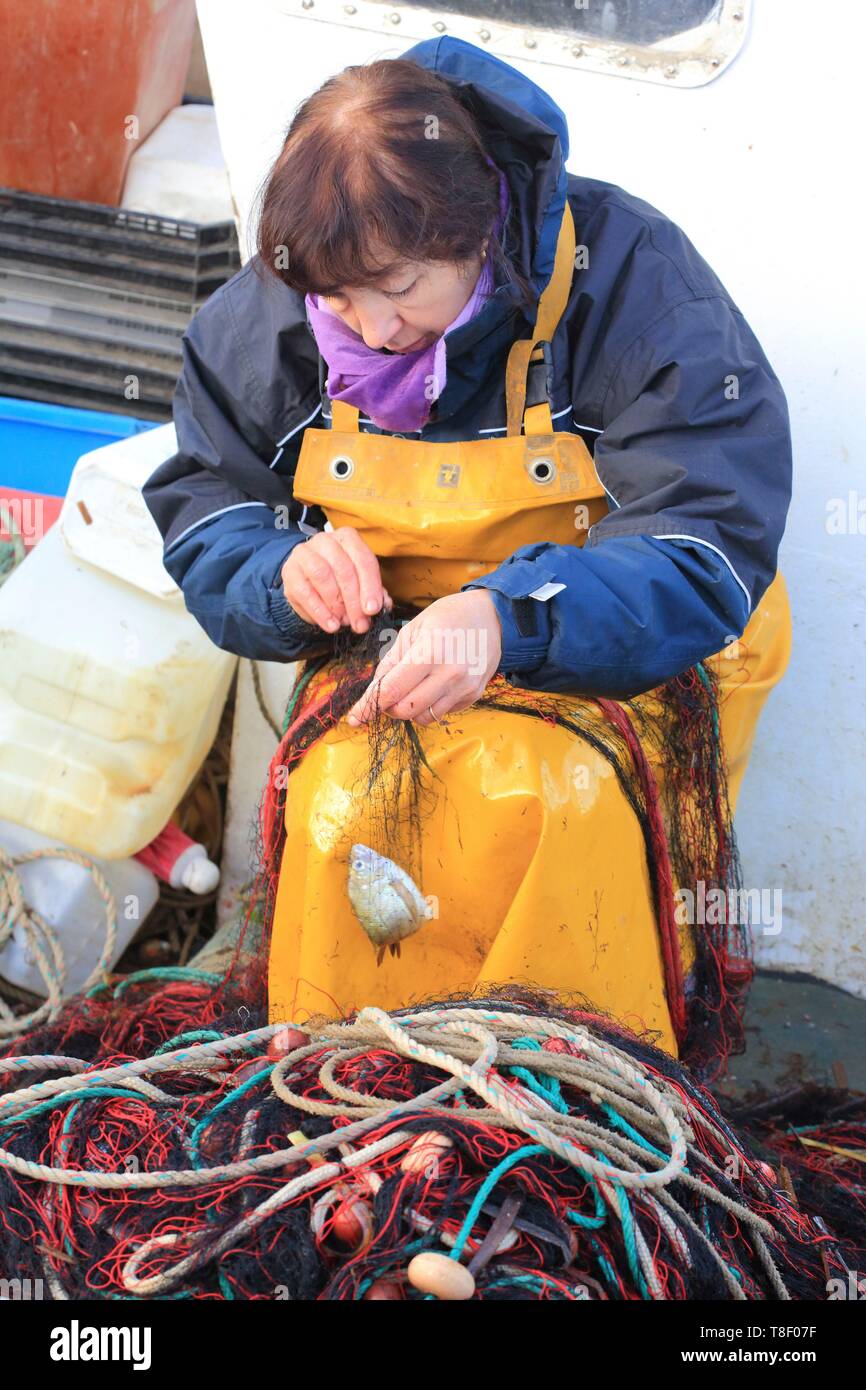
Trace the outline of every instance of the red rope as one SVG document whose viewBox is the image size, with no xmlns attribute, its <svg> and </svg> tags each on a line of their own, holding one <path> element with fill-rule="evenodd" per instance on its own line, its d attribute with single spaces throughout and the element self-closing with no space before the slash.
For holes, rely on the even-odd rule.
<svg viewBox="0 0 866 1390">
<path fill-rule="evenodd" d="M 679 933 L 676 921 L 673 875 L 658 785 L 639 739 L 625 710 L 618 702 L 599 696 L 595 702 L 622 736 L 632 758 L 646 807 L 655 871 L 654 877 L 657 917 L 664 970 L 666 995 L 674 1033 L 679 1045 L 685 1041 L 687 1025 L 685 996 Z"/>
</svg>

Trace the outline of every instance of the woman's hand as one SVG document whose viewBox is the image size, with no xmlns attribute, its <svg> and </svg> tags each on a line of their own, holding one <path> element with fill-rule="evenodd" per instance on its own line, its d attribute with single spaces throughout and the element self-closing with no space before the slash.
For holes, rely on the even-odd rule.
<svg viewBox="0 0 866 1390">
<path fill-rule="evenodd" d="M 378 705 L 379 711 L 426 726 L 447 713 L 469 708 L 480 696 L 498 665 L 501 653 L 501 627 L 491 595 L 484 588 L 460 592 L 437 600 L 401 628 L 395 641 L 380 661 L 367 689 L 346 716 L 348 724 L 366 723 Z"/>
<path fill-rule="evenodd" d="M 378 558 L 353 527 L 339 527 L 329 531 L 319 532 L 294 547 L 282 567 L 281 576 L 286 600 L 303 620 L 332 633 L 348 621 L 357 634 L 369 629 L 369 616 L 380 611 L 383 606 L 390 609 L 393 603 L 382 583 Z"/>
</svg>

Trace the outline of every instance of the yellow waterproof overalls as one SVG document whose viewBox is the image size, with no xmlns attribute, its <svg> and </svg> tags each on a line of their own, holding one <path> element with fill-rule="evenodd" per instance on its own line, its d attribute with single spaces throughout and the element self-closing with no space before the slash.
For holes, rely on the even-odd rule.
<svg viewBox="0 0 866 1390">
<path fill-rule="evenodd" d="M 659 1045 L 676 1054 L 642 831 L 608 760 L 570 732 L 540 719 L 475 706 L 418 731 L 426 760 L 441 780 L 431 780 L 422 827 L 423 894 L 436 904 L 436 916 L 380 964 L 348 901 L 347 878 L 350 845 L 364 843 L 401 863 L 400 846 L 377 844 L 368 804 L 351 790 L 362 785 L 369 760 L 368 732 L 341 722 L 311 747 L 287 782 L 286 838 L 275 906 L 269 961 L 270 1017 L 275 1021 L 377 1005 L 388 1009 L 489 984 L 520 983 L 584 995 L 597 1007 L 635 1028 L 659 1030 Z M 551 340 L 571 288 L 576 235 L 566 203 L 552 279 L 541 298 L 533 337 L 513 344 L 506 367 L 507 438 L 445 443 L 426 442 L 358 432 L 358 410 L 335 400 L 331 430 L 306 429 L 295 479 L 295 497 L 323 508 L 332 526 L 353 525 L 379 558 L 384 584 L 395 599 L 421 608 L 495 568 L 521 545 L 544 541 L 579 545 L 608 508 L 590 455 L 579 435 L 554 431 L 548 403 L 525 409 L 527 369 L 539 343 Z M 790 624 L 785 584 L 779 575 L 766 593 L 736 647 L 709 660 L 720 678 L 720 724 L 728 761 L 731 802 L 735 803 L 762 703 L 788 664 Z M 687 927 L 680 945 L 686 969 L 693 954 Z M 657 779 L 665 777 L 659 756 L 647 748 Z M 591 704 L 573 695 L 573 706 Z"/>
</svg>

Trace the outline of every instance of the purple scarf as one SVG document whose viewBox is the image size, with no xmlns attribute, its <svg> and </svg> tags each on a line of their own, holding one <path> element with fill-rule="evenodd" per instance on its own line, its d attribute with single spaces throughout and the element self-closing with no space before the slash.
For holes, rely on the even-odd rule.
<svg viewBox="0 0 866 1390">
<path fill-rule="evenodd" d="M 494 290 L 491 258 L 488 254 L 470 299 L 439 339 L 429 346 L 410 353 L 390 354 L 371 348 L 332 311 L 318 304 L 318 295 L 306 294 L 305 300 L 309 321 L 318 347 L 329 368 L 327 391 L 330 398 L 354 405 L 381 429 L 396 432 L 418 432 L 428 419 L 433 401 L 441 395 L 446 383 L 446 335 L 478 314 Z M 506 219 L 509 206 L 508 182 L 499 170 L 500 178 L 500 214 L 493 232 L 498 238 Z"/>
</svg>

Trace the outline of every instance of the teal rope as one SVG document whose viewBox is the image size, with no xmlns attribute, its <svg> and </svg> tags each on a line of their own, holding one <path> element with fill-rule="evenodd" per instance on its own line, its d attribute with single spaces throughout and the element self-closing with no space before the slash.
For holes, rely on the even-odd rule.
<svg viewBox="0 0 866 1390">
<path fill-rule="evenodd" d="M 697 662 L 696 669 L 700 679 L 711 696 L 712 700 L 711 708 L 715 741 L 719 741 L 719 720 L 717 707 L 712 683 L 702 662 Z"/>
<path fill-rule="evenodd" d="M 61 1132 L 64 1137 L 68 1135 L 73 1120 L 79 1107 L 80 1102 L 76 1101 L 74 1105 L 69 1108 L 63 1121 Z M 64 1247 L 67 1254 L 74 1256 L 74 1251 L 71 1237 L 68 1233 L 64 1239 Z M 57 1194 L 61 1199 L 63 1195 L 61 1186 L 57 1184 Z"/>
<path fill-rule="evenodd" d="M 190 1145 L 195 1159 L 199 1159 L 198 1148 L 199 1137 L 217 1115 L 263 1080 L 269 1080 L 273 1067 L 277 1063 L 273 1063 L 267 1068 L 263 1068 L 247 1079 L 221 1099 L 197 1124 L 192 1133 L 190 1140 Z"/>
<path fill-rule="evenodd" d="M 511 1154 L 489 1173 L 475 1195 L 449 1255 L 454 1260 L 460 1260 L 466 1242 L 486 1200 L 500 1179 L 513 1167 L 528 1157 L 549 1152 L 544 1145 L 531 1145 L 520 1148 Z"/>
<path fill-rule="evenodd" d="M 632 1276 L 644 1301 L 649 1299 L 649 1292 L 638 1260 L 634 1230 L 634 1222 L 630 1204 L 626 1195 L 625 1189 L 616 1184 L 612 1185 L 620 1199 L 621 1222 L 626 1253 Z"/>
<path fill-rule="evenodd" d="M 0 1121 L 0 1126 L 11 1125 L 59 1107 L 73 1100 L 76 1104 L 85 1100 L 98 1097 L 116 1097 L 134 1099 L 141 1101 L 148 1099 L 138 1091 L 111 1087 L 96 1086 L 73 1093 L 61 1093 L 28 1109 Z"/>
<path fill-rule="evenodd" d="M 485 1291 L 501 1287 L 526 1287 L 535 1292 L 542 1292 L 548 1287 L 552 1288 L 560 1297 L 564 1298 L 558 1284 L 542 1275 L 526 1273 L 527 1274 L 504 1277 L 494 1281 L 486 1285 Z"/>
<path fill-rule="evenodd" d="M 599 1229 L 607 1223 L 607 1207 L 594 1178 L 589 1176 L 587 1180 L 593 1192 L 595 1207 L 595 1217 L 590 1217 L 574 1211 L 569 1208 L 566 1212 L 567 1218 L 574 1224 L 585 1230 Z"/>
<path fill-rule="evenodd" d="M 569 1110 L 561 1096 L 560 1084 L 557 1078 L 547 1075 L 540 1078 L 526 1068 L 518 1066 L 511 1066 L 505 1069 L 519 1079 L 535 1094 L 552 1105 L 562 1114 L 568 1114 Z M 537 1039 L 529 1037 L 516 1038 L 512 1044 L 515 1049 L 535 1050 L 539 1051 L 543 1050 Z"/>
<path fill-rule="evenodd" d="M 617 1113 L 609 1103 L 603 1103 L 602 1108 L 614 1128 L 619 1130 L 636 1142 L 642 1147 L 667 1162 L 669 1155 L 664 1153 L 650 1143 L 642 1136 L 622 1117 Z M 688 1168 L 683 1170 L 687 1172 Z"/>
<path fill-rule="evenodd" d="M 174 981 L 199 981 L 215 985 L 220 983 L 224 977 L 218 974 L 203 971 L 189 967 L 157 967 L 140 970 L 124 977 L 116 984 L 107 979 L 98 983 L 88 991 L 86 998 L 90 999 L 113 987 L 113 994 L 116 999 L 132 984 L 153 980 Z"/>
<path fill-rule="evenodd" d="M 621 1223 L 626 1254 L 631 1273 L 642 1299 L 649 1300 L 650 1296 L 638 1259 L 634 1229 L 634 1221 L 631 1207 L 624 1188 L 612 1181 L 611 1185 L 620 1200 Z M 601 1162 L 605 1161 L 604 1155 L 596 1150 L 593 1155 Z"/>
<path fill-rule="evenodd" d="M 296 682 L 287 704 L 282 727 L 282 734 L 285 734 L 292 720 L 292 716 L 298 703 L 300 696 L 313 676 L 321 667 L 317 665 L 306 670 Z"/>
<path fill-rule="evenodd" d="M 602 1252 L 598 1242 L 592 1237 L 591 1244 L 604 1277 L 611 1291 L 619 1296 L 621 1293 L 620 1286 L 613 1269 L 606 1257 Z"/>
<path fill-rule="evenodd" d="M 226 1035 L 216 1030 L 202 1029 L 183 1033 L 169 1040 L 156 1049 L 154 1056 L 159 1056 L 173 1050 L 177 1047 L 192 1043 L 215 1041 L 221 1041 Z"/>
<path fill-rule="evenodd" d="M 220 974 L 198 970 L 191 967 L 161 967 L 152 969 L 135 972 L 125 977 L 115 988 L 114 997 L 119 998 L 130 985 L 152 979 L 161 979 L 167 981 L 190 981 L 195 980 L 215 985 L 220 984 L 224 977 Z"/>
<path fill-rule="evenodd" d="M 201 1169 L 202 1161 L 198 1146 L 201 1135 L 217 1115 L 263 1080 L 269 1080 L 275 1062 L 269 1068 L 264 1068 L 247 1079 L 221 1099 L 195 1126 L 190 1137 L 190 1153 L 194 1168 Z M 230 1283 L 220 1264 L 218 1275 L 218 1279 L 223 1296 L 230 1301 L 235 1301 L 235 1295 Z M 210 1222 L 217 1220 L 217 1214 L 214 1208 L 209 1208 L 206 1213 L 206 1219 Z"/>
</svg>

